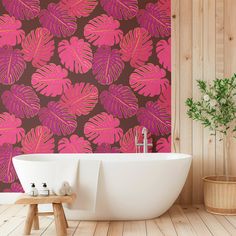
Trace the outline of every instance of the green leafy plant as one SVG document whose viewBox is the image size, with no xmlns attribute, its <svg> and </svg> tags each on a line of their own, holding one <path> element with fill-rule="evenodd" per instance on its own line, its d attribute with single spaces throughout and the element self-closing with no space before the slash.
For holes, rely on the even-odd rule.
<svg viewBox="0 0 236 236">
<path fill-rule="evenodd" d="M 214 136 L 218 131 L 221 135 L 222 139 L 226 142 L 226 137 L 230 133 L 235 134 L 236 130 L 236 124 L 235 126 L 236 116 L 236 73 L 231 78 L 215 79 L 212 83 L 208 83 L 202 80 L 198 80 L 197 83 L 199 89 L 201 93 L 201 98 L 195 101 L 193 98 L 188 98 L 186 101 L 186 105 L 189 107 L 187 113 L 190 118 L 194 120 L 199 121 L 206 127 L 208 127 L 211 131 Z M 226 159 L 225 170 L 226 176 L 228 172 L 228 164 Z"/>
</svg>

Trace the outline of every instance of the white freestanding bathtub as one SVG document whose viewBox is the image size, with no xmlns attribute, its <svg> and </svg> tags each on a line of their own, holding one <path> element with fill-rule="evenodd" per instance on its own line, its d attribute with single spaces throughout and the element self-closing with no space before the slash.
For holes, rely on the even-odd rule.
<svg viewBox="0 0 236 236">
<path fill-rule="evenodd" d="M 65 206 L 68 219 L 75 220 L 131 220 L 148 219 L 157 217 L 167 211 L 176 200 L 185 182 L 191 163 L 191 155 L 172 153 L 124 154 L 111 154 L 33 154 L 16 156 L 12 159 L 20 181 L 25 191 L 27 192 L 31 182 L 36 183 L 36 186 L 40 186 L 44 182 L 48 183 L 49 188 L 55 188 L 61 184 L 65 180 L 69 182 L 77 194 L 77 200 L 72 206 Z"/>
</svg>

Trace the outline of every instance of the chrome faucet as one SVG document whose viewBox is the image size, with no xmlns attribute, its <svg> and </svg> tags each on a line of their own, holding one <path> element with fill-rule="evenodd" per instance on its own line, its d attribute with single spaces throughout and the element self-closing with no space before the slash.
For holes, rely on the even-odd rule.
<svg viewBox="0 0 236 236">
<path fill-rule="evenodd" d="M 141 152 L 140 151 L 140 147 L 143 147 L 143 153 L 148 153 L 148 147 L 153 145 L 151 144 L 153 143 L 148 143 L 148 131 L 144 126 L 142 130 L 143 139 L 143 143 L 138 143 L 138 134 L 136 130 L 135 140 L 136 152 L 137 153 Z"/>
</svg>

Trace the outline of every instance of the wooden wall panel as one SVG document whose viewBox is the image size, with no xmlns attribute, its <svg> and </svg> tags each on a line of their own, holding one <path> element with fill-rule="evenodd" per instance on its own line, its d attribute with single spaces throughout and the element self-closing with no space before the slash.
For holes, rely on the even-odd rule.
<svg viewBox="0 0 236 236">
<path fill-rule="evenodd" d="M 192 89 L 193 93 L 192 95 L 194 99 L 200 98 L 200 94 L 198 90 L 195 89 L 197 85 L 196 81 L 203 78 L 203 19 L 203 0 L 193 1 L 193 7 L 192 5 L 193 14 L 192 25 L 193 29 L 192 44 L 193 51 L 192 60 L 192 76 L 193 80 L 192 85 L 193 85 Z M 193 144 L 192 155 L 196 158 L 193 158 L 192 170 L 193 172 L 193 186 L 192 190 L 194 194 L 192 200 L 195 202 L 201 202 L 203 198 L 202 190 L 203 184 L 202 186 L 203 168 L 203 140 L 198 137 L 203 137 L 203 129 L 201 125 L 197 122 L 193 122 L 193 137 L 192 135 Z"/>
<path fill-rule="evenodd" d="M 203 79 L 208 82 L 211 82 L 215 77 L 215 6 L 216 0 L 204 0 L 203 3 L 203 60 Z M 215 136 L 212 136 L 212 131 L 209 131 L 209 129 L 204 129 L 203 142 L 203 173 L 206 177 L 206 175 L 211 175 L 215 174 Z"/>
<path fill-rule="evenodd" d="M 224 76 L 224 0 L 216 0 L 216 19 L 215 44 L 216 51 L 215 58 L 215 74 L 216 78 L 223 78 Z M 221 175 L 224 173 L 224 151 L 223 142 L 219 140 L 222 138 L 218 133 L 216 136 L 216 157 L 215 155 L 216 163 L 215 170 L 216 174 Z"/>
<path fill-rule="evenodd" d="M 203 194 L 202 177 L 206 175 L 219 174 L 224 174 L 224 150 L 227 149 L 231 159 L 230 161 L 231 173 L 236 175 L 236 142 L 231 136 L 228 140 L 228 147 L 224 147 L 222 142 L 219 141 L 220 137 L 216 136 L 212 136 L 210 132 L 202 127 L 199 123 L 191 121 L 186 114 L 186 110 L 185 101 L 187 97 L 199 98 L 200 95 L 196 87 L 196 80 L 203 79 L 209 82 L 216 78 L 230 77 L 236 70 L 236 0 L 172 0 L 172 102 L 172 152 L 179 152 L 188 153 L 193 155 L 193 163 L 187 181 L 179 198 L 179 202 L 183 204 L 196 203 L 203 203 Z"/>
<path fill-rule="evenodd" d="M 225 76 L 230 76 L 234 73 L 236 73 L 236 13 L 235 15 L 236 9 L 236 1 L 234 0 L 225 0 L 224 22 L 225 30 L 224 44 L 225 54 L 224 60 L 225 66 Z M 230 137 L 228 141 L 228 145 L 229 151 L 228 153 L 230 158 L 230 174 L 236 174 L 236 140 L 232 137 Z"/>
<path fill-rule="evenodd" d="M 192 23 L 191 25 L 192 17 L 192 1 L 186 0 L 181 0 L 180 3 L 179 17 L 180 27 L 180 42 L 179 46 L 180 50 L 179 55 L 180 55 L 179 76 L 180 74 L 179 81 L 180 101 L 179 106 L 180 116 L 180 122 L 179 127 L 180 131 L 179 135 L 180 139 L 179 147 L 182 153 L 192 153 L 192 121 L 185 115 L 187 111 L 187 107 L 185 105 L 182 101 L 184 101 L 192 95 L 192 80 L 190 79 L 192 75 Z M 180 203 L 190 203 L 189 201 L 192 197 L 192 171 L 190 171 L 189 175 L 184 188 L 183 193 L 180 197 Z M 185 7 L 189 9 L 188 11 L 185 11 Z M 184 89 L 185 93 L 181 92 Z"/>
</svg>

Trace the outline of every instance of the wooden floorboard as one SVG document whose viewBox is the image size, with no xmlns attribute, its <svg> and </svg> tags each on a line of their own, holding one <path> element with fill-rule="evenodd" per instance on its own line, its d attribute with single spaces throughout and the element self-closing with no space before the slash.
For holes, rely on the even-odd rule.
<svg viewBox="0 0 236 236">
<path fill-rule="evenodd" d="M 108 231 L 108 236 L 123 236 L 123 234 L 124 222 L 122 221 L 114 221 L 110 222 L 110 223 Z"/>
<path fill-rule="evenodd" d="M 192 236 L 190 235 L 199 236 L 236 236 L 236 216 L 226 216 L 214 215 L 205 211 L 203 205 L 185 206 L 174 205 L 169 210 L 161 216 L 155 219 L 134 221 L 98 221 L 100 222 L 92 221 L 68 221 L 69 227 L 67 231 L 67 236 Z M 22 205 L 0 205 L 0 236 L 18 236 L 22 235 L 27 207 Z M 31 235 L 36 236 L 56 236 L 54 221 L 52 217 L 41 216 L 40 219 L 40 230 L 32 230 Z"/>
<path fill-rule="evenodd" d="M 197 235 L 191 224 L 186 216 L 183 211 L 181 207 L 177 205 L 175 205 L 169 210 L 170 216 L 177 232 L 177 235 L 180 236 L 195 236 Z"/>
</svg>

